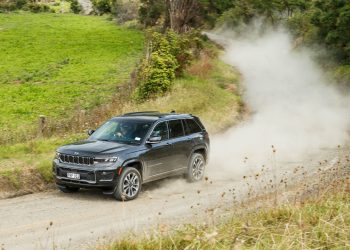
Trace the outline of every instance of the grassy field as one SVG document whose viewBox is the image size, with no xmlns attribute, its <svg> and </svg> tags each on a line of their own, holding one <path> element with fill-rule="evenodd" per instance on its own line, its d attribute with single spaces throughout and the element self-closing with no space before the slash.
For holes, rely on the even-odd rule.
<svg viewBox="0 0 350 250">
<path fill-rule="evenodd" d="M 35 132 L 39 115 L 45 115 L 50 119 L 64 121 L 72 116 L 77 109 L 89 110 L 101 104 L 108 103 L 117 90 L 116 86 L 129 80 L 131 73 L 142 55 L 143 47 L 143 34 L 139 31 L 129 29 L 121 27 L 103 17 L 45 13 L 36 14 L 21 12 L 20 13 L 0 14 L 0 114 L 0 130 L 2 141 L 13 140 L 15 136 L 25 136 Z"/>
</svg>

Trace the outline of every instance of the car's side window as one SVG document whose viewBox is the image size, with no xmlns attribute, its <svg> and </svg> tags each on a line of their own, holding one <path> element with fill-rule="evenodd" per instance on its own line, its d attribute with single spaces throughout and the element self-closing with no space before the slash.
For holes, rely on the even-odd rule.
<svg viewBox="0 0 350 250">
<path fill-rule="evenodd" d="M 166 122 L 162 122 L 157 125 L 156 126 L 153 130 L 151 134 L 151 137 L 154 137 L 161 136 L 162 139 L 160 140 L 167 140 L 168 138 L 168 130 Z"/>
<path fill-rule="evenodd" d="M 187 119 L 185 120 L 184 120 L 186 124 L 186 134 L 190 134 L 197 133 L 202 131 L 201 127 L 197 124 L 197 122 L 192 119 Z"/>
<path fill-rule="evenodd" d="M 183 125 L 181 120 L 171 120 L 168 122 L 169 126 L 170 138 L 174 138 L 184 136 L 184 132 Z"/>
</svg>

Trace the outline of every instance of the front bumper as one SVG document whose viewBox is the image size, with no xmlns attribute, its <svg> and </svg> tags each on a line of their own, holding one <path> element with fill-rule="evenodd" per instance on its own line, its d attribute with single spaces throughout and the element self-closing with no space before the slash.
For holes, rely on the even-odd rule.
<svg viewBox="0 0 350 250">
<path fill-rule="evenodd" d="M 87 188 L 99 187 L 104 188 L 113 188 L 116 184 L 118 177 L 116 167 L 96 167 L 88 165 L 84 166 L 76 164 L 69 164 L 60 162 L 57 160 L 53 160 L 53 173 L 56 184 L 62 186 L 67 186 Z M 68 177 L 66 173 L 74 173 L 80 175 L 80 179 L 73 179 Z"/>
</svg>

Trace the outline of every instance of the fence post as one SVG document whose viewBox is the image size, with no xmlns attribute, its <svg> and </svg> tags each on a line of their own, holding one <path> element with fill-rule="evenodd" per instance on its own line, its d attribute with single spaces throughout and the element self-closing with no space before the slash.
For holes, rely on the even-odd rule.
<svg viewBox="0 0 350 250">
<path fill-rule="evenodd" d="M 46 126 L 46 117 L 45 115 L 41 115 L 39 116 L 38 127 L 39 131 L 38 132 L 39 137 L 43 137 Z"/>
</svg>

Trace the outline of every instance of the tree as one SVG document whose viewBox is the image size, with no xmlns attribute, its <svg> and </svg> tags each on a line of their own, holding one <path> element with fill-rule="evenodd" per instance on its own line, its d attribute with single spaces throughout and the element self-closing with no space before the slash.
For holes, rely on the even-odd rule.
<svg viewBox="0 0 350 250">
<path fill-rule="evenodd" d="M 340 60 L 350 62 L 350 1 L 346 0 L 316 0 L 315 3 L 315 10 L 311 20 L 312 24 L 318 28 L 318 37 L 320 41 L 325 43 L 329 48 L 333 49 L 337 56 Z"/>
<path fill-rule="evenodd" d="M 200 6 L 197 0 L 167 0 L 167 6 L 166 4 L 169 20 L 169 24 L 170 28 L 179 33 L 185 32 L 189 30 L 191 25 L 190 24 L 193 20 L 198 12 L 200 8 L 199 9 Z"/>
<path fill-rule="evenodd" d="M 165 8 L 165 1 L 163 0 L 141 0 L 141 5 L 139 9 L 139 17 L 140 21 L 145 27 L 152 26 L 156 25 L 161 16 L 164 16 Z"/>
</svg>

